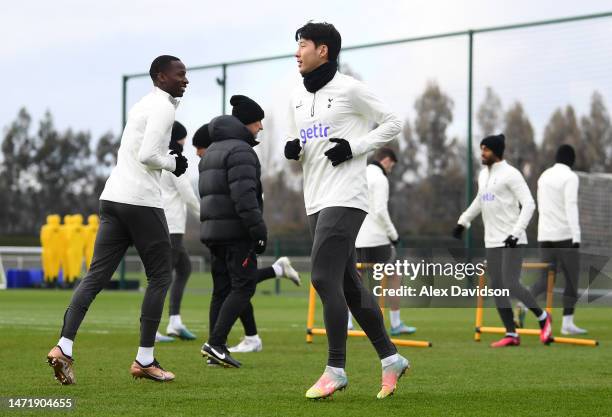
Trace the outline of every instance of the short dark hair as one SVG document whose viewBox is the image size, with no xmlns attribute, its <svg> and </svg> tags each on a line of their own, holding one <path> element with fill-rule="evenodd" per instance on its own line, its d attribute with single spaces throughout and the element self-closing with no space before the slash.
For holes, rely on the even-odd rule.
<svg viewBox="0 0 612 417">
<path fill-rule="evenodd" d="M 557 149 L 556 156 L 556 162 L 564 164 L 570 167 L 570 169 L 574 165 L 576 157 L 575 150 L 571 145 L 567 144 L 563 144 Z"/>
<path fill-rule="evenodd" d="M 166 55 L 161 55 L 154 59 L 150 67 L 149 74 L 152 80 L 155 82 L 158 74 L 166 70 L 171 62 L 176 61 L 180 61 L 180 59 L 174 56 Z"/>
<path fill-rule="evenodd" d="M 395 151 L 392 149 L 387 147 L 383 147 L 378 149 L 375 153 L 373 158 L 374 160 L 379 162 L 383 160 L 388 157 L 394 162 L 397 163 L 398 161 Z"/>
<path fill-rule="evenodd" d="M 310 21 L 298 29 L 295 34 L 295 40 L 303 39 L 310 40 L 318 47 L 325 44 L 328 48 L 328 59 L 331 61 L 336 61 L 341 49 L 341 36 L 337 29 L 332 24 L 325 22 L 317 23 Z"/>
</svg>

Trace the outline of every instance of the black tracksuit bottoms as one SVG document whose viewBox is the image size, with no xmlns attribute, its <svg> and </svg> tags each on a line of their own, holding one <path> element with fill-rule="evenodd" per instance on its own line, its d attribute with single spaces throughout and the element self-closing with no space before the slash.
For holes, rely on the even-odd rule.
<svg viewBox="0 0 612 417">
<path fill-rule="evenodd" d="M 172 266 L 174 273 L 172 284 L 170 288 L 169 303 L 169 315 L 180 315 L 180 309 L 185 287 L 192 271 L 189 256 L 183 244 L 183 234 L 171 234 L 170 236 L 172 249 Z"/>
<path fill-rule="evenodd" d="M 253 243 L 247 240 L 224 245 L 213 245 L 209 246 L 211 253 L 211 266 L 213 281 L 213 293 L 209 313 L 210 332 L 208 344 L 215 346 L 225 345 L 229 332 L 240 315 L 249 304 L 257 284 L 257 258 L 253 251 Z"/>
<path fill-rule="evenodd" d="M 520 246 L 515 248 L 509 248 L 499 247 L 486 249 L 487 271 L 489 279 L 489 285 L 494 289 L 508 289 L 511 296 L 495 296 L 495 301 L 500 317 L 508 333 L 512 333 L 516 332 L 516 328 L 513 318 L 511 301 L 511 297 L 516 298 L 532 311 L 535 316 L 539 317 L 543 312 L 528 289 L 523 286 L 520 280 L 522 268 L 523 254 L 524 247 Z"/>
<path fill-rule="evenodd" d="M 563 241 L 546 241 L 540 242 L 540 249 L 542 262 L 553 263 L 556 269 L 562 269 L 565 280 L 565 286 L 563 296 L 563 315 L 573 315 L 578 298 L 578 282 L 580 270 L 580 256 L 579 249 L 572 247 L 572 240 L 565 240 Z M 547 291 L 547 271 L 543 270 L 539 280 L 529 289 L 536 298 Z"/>
<path fill-rule="evenodd" d="M 168 227 L 163 209 L 100 200 L 100 224 L 95 243 L 93 257 L 88 273 L 75 291 L 70 304 L 65 313 L 61 336 L 73 340 L 91 304 L 97 295 L 111 279 L 130 245 L 134 244 L 144 265 L 148 283 L 142 304 L 140 322 L 140 347 L 153 347 L 156 333 L 162 315 L 165 298 L 171 282 L 171 247 Z"/>
<path fill-rule="evenodd" d="M 366 213 L 360 209 L 344 207 L 329 207 L 309 216 L 310 231 L 313 237 L 313 245 L 311 254 L 312 272 L 311 281 L 322 301 L 324 318 L 327 334 L 329 350 L 328 365 L 333 367 L 344 368 L 346 359 L 347 317 L 349 309 L 373 345 L 381 359 L 397 353 L 396 347 L 390 340 L 385 328 L 382 313 L 373 294 L 364 286 L 356 266 L 356 258 L 355 241 Z"/>
</svg>

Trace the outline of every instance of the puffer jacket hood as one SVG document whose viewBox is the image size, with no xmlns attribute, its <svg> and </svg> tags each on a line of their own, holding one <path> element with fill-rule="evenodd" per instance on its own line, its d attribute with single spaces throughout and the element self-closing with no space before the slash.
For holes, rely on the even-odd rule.
<svg viewBox="0 0 612 417">
<path fill-rule="evenodd" d="M 228 115 L 224 115 L 213 118 L 209 124 L 209 132 L 212 142 L 219 142 L 231 139 L 235 139 L 244 141 L 252 147 L 256 146 L 258 143 L 251 133 L 239 119 L 234 116 Z"/>
</svg>

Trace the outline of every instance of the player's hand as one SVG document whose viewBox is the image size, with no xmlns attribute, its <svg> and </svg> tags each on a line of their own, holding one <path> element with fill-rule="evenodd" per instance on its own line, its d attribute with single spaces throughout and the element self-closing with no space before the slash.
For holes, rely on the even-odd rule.
<svg viewBox="0 0 612 417">
<path fill-rule="evenodd" d="M 459 240 L 462 238 L 462 234 L 465 229 L 465 228 L 463 225 L 457 224 L 453 230 L 452 233 L 452 237 Z"/>
<path fill-rule="evenodd" d="M 284 153 L 286 159 L 297 160 L 299 160 L 299 155 L 301 151 L 302 148 L 300 144 L 300 139 L 295 139 L 293 140 L 287 141 L 285 146 Z"/>
<path fill-rule="evenodd" d="M 338 138 L 330 138 L 329 141 L 337 145 L 328 150 L 324 153 L 332 163 L 334 167 L 348 160 L 353 158 L 352 151 L 349 143 L 346 139 Z"/>
<path fill-rule="evenodd" d="M 504 242 L 506 248 L 516 248 L 518 242 L 518 238 L 511 235 L 509 235 Z"/>
<path fill-rule="evenodd" d="M 392 245 L 397 248 L 398 247 L 399 247 L 401 243 L 401 239 L 399 237 L 395 240 L 391 241 Z"/>
<path fill-rule="evenodd" d="M 176 167 L 174 171 L 173 172 L 174 175 L 178 177 L 186 172 L 186 170 L 188 166 L 188 162 L 186 158 L 180 153 L 175 151 L 171 152 L 176 155 L 175 159 L 176 163 Z"/>
<path fill-rule="evenodd" d="M 267 241 L 267 228 L 264 222 L 262 221 L 250 230 L 250 235 L 253 242 L 253 249 L 256 254 L 260 254 L 264 252 L 266 247 Z"/>
<path fill-rule="evenodd" d="M 255 242 L 255 247 L 254 249 L 256 254 L 260 254 L 264 253 L 266 248 L 267 242 L 266 240 L 259 240 Z"/>
</svg>

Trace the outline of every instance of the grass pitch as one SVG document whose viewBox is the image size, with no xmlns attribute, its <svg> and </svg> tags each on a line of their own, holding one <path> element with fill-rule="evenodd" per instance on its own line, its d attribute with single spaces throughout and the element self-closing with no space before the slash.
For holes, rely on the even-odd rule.
<svg viewBox="0 0 612 417">
<path fill-rule="evenodd" d="M 55 381 L 45 359 L 46 354 L 57 340 L 64 311 L 72 294 L 67 291 L 30 290 L 0 291 L 0 363 L 2 367 L 0 397 L 35 397 L 74 398 L 77 406 L 71 411 L 31 411 L 0 409 L 0 415 L 169 416 L 422 416 L 433 415 L 456 416 L 599 416 L 612 415 L 612 308 L 584 308 L 578 310 L 576 322 L 590 331 L 589 336 L 600 340 L 600 346 L 595 348 L 563 345 L 542 346 L 536 337 L 523 337 L 521 347 L 496 350 L 487 347 L 498 335 L 484 335 L 481 344 L 472 341 L 474 309 L 407 309 L 402 312 L 403 320 L 419 328 L 415 338 L 433 341 L 434 348 L 400 348 L 400 352 L 412 361 L 412 370 L 402 379 L 394 396 L 381 401 L 375 399 L 380 383 L 380 363 L 366 338 L 349 338 L 347 368 L 349 388 L 328 400 L 312 402 L 304 398 L 305 392 L 320 375 L 325 364 L 326 344 L 324 337 L 316 337 L 312 345 L 304 342 L 307 303 L 306 288 L 298 290 L 283 280 L 283 296 L 272 295 L 273 281 L 260 285 L 254 301 L 259 331 L 264 343 L 264 352 L 236 355 L 243 363 L 242 369 L 220 369 L 207 367 L 198 350 L 207 333 L 210 275 L 196 274 L 192 279 L 185 297 L 182 315 L 185 322 L 199 337 L 198 341 L 156 345 L 156 356 L 164 367 L 176 373 L 177 380 L 166 384 L 132 379 L 128 371 L 138 344 L 139 312 L 142 292 L 102 292 L 92 306 L 81 328 L 74 350 L 77 386 L 61 386 Z M 495 310 L 487 309 L 485 315 L 487 325 L 500 325 Z M 230 343 L 238 342 L 243 330 L 238 322 L 230 337 Z M 556 311 L 555 333 L 559 330 L 560 312 Z M 165 316 L 160 327 L 164 331 L 168 320 Z M 319 306 L 317 321 L 321 323 Z"/>
</svg>

